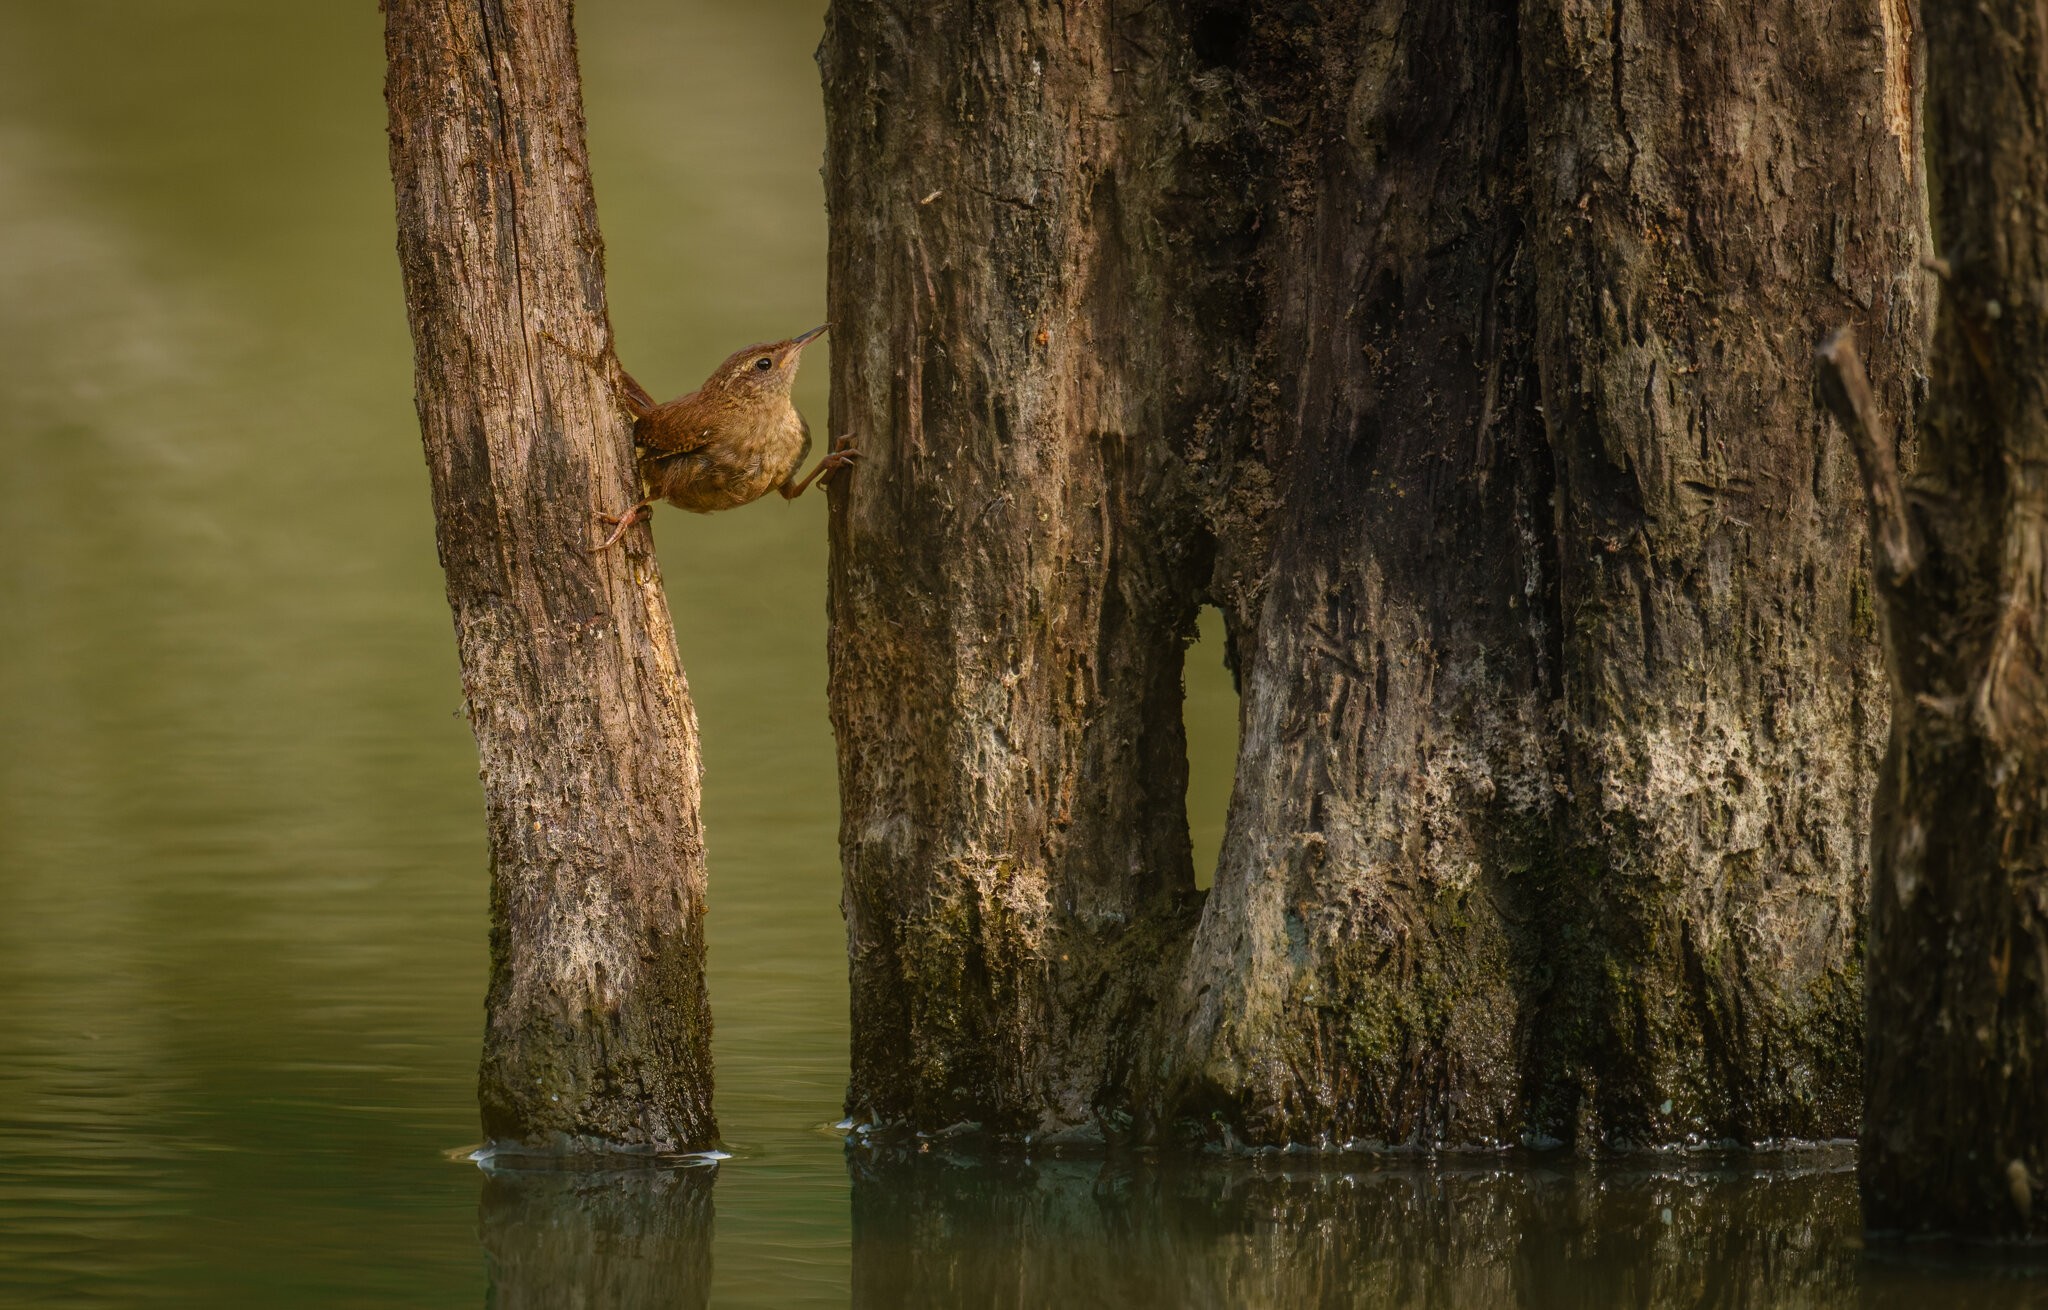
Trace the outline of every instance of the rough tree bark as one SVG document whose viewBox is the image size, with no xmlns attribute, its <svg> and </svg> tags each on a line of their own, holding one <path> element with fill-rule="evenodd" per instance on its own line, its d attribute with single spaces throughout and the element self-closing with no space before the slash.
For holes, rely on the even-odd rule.
<svg viewBox="0 0 2048 1310">
<path fill-rule="evenodd" d="M 1872 366 L 1884 393 L 1903 402 L 1923 354 L 1922 237 L 1909 8 L 1898 0 L 1842 5 L 1775 3 L 1728 7 L 1553 0 L 1523 4 L 1545 414 L 1557 475 L 1565 766 L 1564 859 L 1596 875 L 1567 890 L 1542 952 L 1581 961 L 1567 986 L 1546 992 L 1535 1026 L 1545 1119 L 1598 1123 L 1607 1136 L 1637 1141 L 1841 1137 L 1857 1122 L 1860 937 L 1869 807 L 1883 730 L 1884 688 L 1872 630 L 1853 458 L 1813 410 L 1804 359 L 1816 334 L 1841 317 L 1886 328 L 1888 345 Z"/>
<path fill-rule="evenodd" d="M 832 8 L 823 52 L 830 99 L 831 302 L 836 334 L 832 410 L 889 471 L 870 488 L 833 487 L 831 699 L 842 755 L 845 905 L 853 964 L 853 1102 L 877 1117 L 943 1125 L 967 1119 L 1012 1132 L 1088 1124 L 1102 1086 L 1102 1059 L 1125 1063 L 1146 1003 L 1143 966 L 1184 934 L 1194 886 L 1181 798 L 1186 784 L 1178 659 L 1194 620 L 1200 544 L 1189 472 L 1159 437 L 1197 420 L 1200 395 L 1231 383 L 1184 375 L 1177 339 L 1201 337 L 1202 288 L 1178 305 L 1155 268 L 1134 266 L 1125 251 L 1173 200 L 1176 173 L 1147 171 L 1169 142 L 1126 164 L 1128 122 L 1146 94 L 1183 95 L 1166 81 L 1111 73 L 1121 57 L 1105 8 L 838 5 Z"/>
<path fill-rule="evenodd" d="M 485 1134 L 497 1144 L 535 1149 L 693 1149 L 713 1142 L 708 1014 L 703 981 L 703 894 L 696 727 L 655 560 L 644 548 L 590 554 L 595 509 L 635 499 L 630 420 L 619 405 L 569 6 L 564 0 L 490 0 L 474 7 L 387 0 L 388 102 L 400 254 L 416 351 L 417 403 L 432 481 L 437 531 L 487 805 L 492 877 L 491 975 L 479 1093 Z"/>
<path fill-rule="evenodd" d="M 934 1127 L 965 1119 L 1007 1132 L 1202 1134 L 1264 1142 L 1648 1142 L 1845 1134 L 1854 1122 L 1862 836 L 1883 714 L 1847 451 L 1822 445 L 1799 365 L 1819 326 L 1846 316 L 1889 331 L 1877 383 L 1903 404 L 1919 329 L 1910 26 L 1894 0 L 1809 10 L 1786 0 L 1724 14 L 1668 0 L 1159 4 L 905 14 L 864 0 L 838 0 L 825 39 L 837 426 L 862 432 L 874 474 L 842 491 L 834 521 L 832 701 L 841 747 L 857 1113 Z M 1191 891 L 1177 679 L 1196 608 L 1221 608 L 1244 695 L 1236 791 L 1213 891 Z"/>
<path fill-rule="evenodd" d="M 1280 178 L 1261 249 L 1268 276 L 1259 357 L 1278 394 L 1257 422 L 1280 491 L 1256 607 L 1235 613 L 1243 678 L 1242 749 L 1219 869 L 1163 1034 L 1178 1101 L 1206 1107 L 1255 1141 L 1506 1141 L 1516 1133 L 1518 974 L 1505 878 L 1518 841 L 1548 842 L 1555 766 L 1545 718 L 1556 687 L 1549 473 L 1541 456 L 1520 166 L 1525 137 L 1511 5 L 1326 6 L 1321 21 L 1246 51 L 1247 76 L 1287 94 Z"/>
<path fill-rule="evenodd" d="M 1926 114 L 1933 240 L 1944 276 L 1913 478 L 1902 490 L 1883 414 L 1912 414 L 1871 394 L 1849 338 L 1832 339 L 1822 353 L 1823 390 L 1863 453 L 1893 695 L 1891 736 L 1875 813 L 1868 952 L 1868 1070 L 1860 1171 L 1867 1227 L 1884 1232 L 2038 1241 L 2048 1232 L 2048 808 L 2048 132 L 2048 6 L 2037 0 L 1928 5 Z"/>
</svg>

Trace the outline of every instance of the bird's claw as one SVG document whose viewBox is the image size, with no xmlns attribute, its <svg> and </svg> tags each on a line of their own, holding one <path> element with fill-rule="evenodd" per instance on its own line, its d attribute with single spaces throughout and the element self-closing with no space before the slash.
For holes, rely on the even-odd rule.
<svg viewBox="0 0 2048 1310">
<path fill-rule="evenodd" d="M 861 457 L 862 452 L 854 446 L 854 435 L 846 434 L 836 440 L 832 450 L 821 461 L 821 481 L 829 484 L 840 470 L 852 467 Z"/>
<path fill-rule="evenodd" d="M 621 515 L 613 515 L 601 510 L 595 516 L 607 523 L 616 525 L 610 536 L 588 553 L 601 553 L 618 543 L 631 526 L 649 517 L 649 508 L 645 503 L 634 506 Z"/>
</svg>

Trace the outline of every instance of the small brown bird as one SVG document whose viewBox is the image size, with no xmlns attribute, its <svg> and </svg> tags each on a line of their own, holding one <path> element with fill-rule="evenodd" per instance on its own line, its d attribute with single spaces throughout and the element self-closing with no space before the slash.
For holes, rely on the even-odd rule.
<svg viewBox="0 0 2048 1310">
<path fill-rule="evenodd" d="M 597 551 L 614 546 L 632 524 L 647 516 L 652 504 L 662 500 L 694 512 L 707 513 L 747 504 L 774 489 L 793 500 L 823 473 L 827 479 L 859 458 L 850 436 L 842 437 L 801 482 L 795 476 L 812 443 L 808 426 L 791 401 L 790 391 L 804 345 L 826 331 L 829 323 L 780 342 L 751 346 L 730 356 L 698 390 L 658 406 L 638 383 L 626 377 L 626 406 L 635 417 L 634 440 L 642 450 L 638 467 L 648 497 L 618 516 L 602 513 L 598 517 L 617 526 Z"/>
</svg>

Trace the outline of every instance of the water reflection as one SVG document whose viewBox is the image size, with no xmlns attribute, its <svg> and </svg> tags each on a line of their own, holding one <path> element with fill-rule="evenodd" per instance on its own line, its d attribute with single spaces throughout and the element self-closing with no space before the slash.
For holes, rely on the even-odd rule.
<svg viewBox="0 0 2048 1310">
<path fill-rule="evenodd" d="M 562 1307 L 703 1307 L 710 1303 L 715 1167 L 545 1170 L 486 1168 L 479 1209 L 479 1230 L 488 1273 L 487 1305 L 505 1310 L 558 1310 Z"/>
<path fill-rule="evenodd" d="M 853 1151 L 853 1303 L 873 1307 L 989 1306 L 1380 1307 L 2027 1306 L 2048 1304 L 2048 1294 L 2021 1269 L 1998 1272 L 1866 1259 L 1860 1249 L 1852 1155 L 1844 1149 L 1673 1163 L 1377 1165 L 1351 1168 L 1290 1158 L 1174 1166 L 1158 1162 L 1042 1161 L 978 1162 L 940 1152 Z"/>
</svg>

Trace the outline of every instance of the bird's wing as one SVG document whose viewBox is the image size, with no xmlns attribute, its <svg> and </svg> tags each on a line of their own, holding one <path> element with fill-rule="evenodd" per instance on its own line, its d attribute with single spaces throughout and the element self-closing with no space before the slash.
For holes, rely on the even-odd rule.
<svg viewBox="0 0 2048 1310">
<path fill-rule="evenodd" d="M 653 452 L 656 458 L 685 454 L 700 449 L 709 442 L 717 426 L 697 403 L 697 393 L 654 408 L 636 421 L 634 436 L 635 442 Z"/>
</svg>

